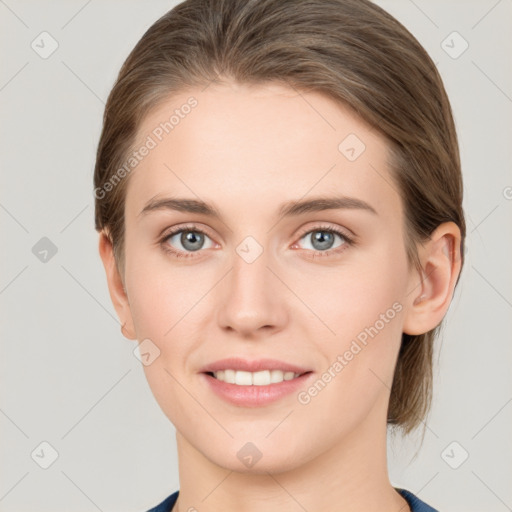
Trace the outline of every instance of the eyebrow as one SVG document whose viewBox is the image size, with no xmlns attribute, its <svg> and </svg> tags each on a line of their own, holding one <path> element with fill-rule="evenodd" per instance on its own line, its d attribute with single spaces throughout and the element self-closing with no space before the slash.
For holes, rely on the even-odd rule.
<svg viewBox="0 0 512 512">
<path fill-rule="evenodd" d="M 364 201 L 356 198 L 343 196 L 332 197 L 324 196 L 305 200 L 295 200 L 284 203 L 278 211 L 279 217 L 284 217 L 297 216 L 306 213 L 316 212 L 334 209 L 351 209 L 367 211 L 375 215 L 378 215 L 375 209 L 370 205 Z M 139 214 L 139 216 L 143 216 L 151 212 L 161 210 L 171 210 L 184 212 L 201 214 L 220 219 L 221 217 L 220 213 L 212 204 L 199 200 L 184 198 L 161 198 L 159 199 L 155 197 L 149 200 Z"/>
</svg>

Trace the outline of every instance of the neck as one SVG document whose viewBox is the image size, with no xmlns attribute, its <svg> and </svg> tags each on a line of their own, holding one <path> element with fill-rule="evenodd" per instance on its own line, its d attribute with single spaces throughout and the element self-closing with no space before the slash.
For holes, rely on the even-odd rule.
<svg viewBox="0 0 512 512">
<path fill-rule="evenodd" d="M 368 416 L 364 422 L 334 445 L 330 444 L 313 458 L 298 464 L 291 464 L 291 470 L 276 470 L 257 463 L 248 472 L 240 472 L 239 465 L 234 469 L 219 466 L 203 455 L 178 430 L 176 436 L 178 449 L 180 488 L 179 498 L 172 512 L 184 512 L 196 510 L 202 512 L 213 512 L 221 510 L 227 512 L 275 512 L 311 510 L 321 510 L 325 512 L 351 512 L 372 510 L 409 512 L 406 500 L 391 486 L 387 472 L 386 433 L 385 421 L 376 422 L 375 414 L 382 417 L 382 412 L 375 411 Z"/>
</svg>

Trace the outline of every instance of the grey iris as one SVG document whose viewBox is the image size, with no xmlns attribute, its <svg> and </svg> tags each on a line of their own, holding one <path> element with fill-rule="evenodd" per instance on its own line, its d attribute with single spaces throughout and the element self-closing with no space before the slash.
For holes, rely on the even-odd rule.
<svg viewBox="0 0 512 512">
<path fill-rule="evenodd" d="M 204 242 L 204 235 L 198 232 L 186 231 L 181 234 L 180 240 L 182 244 L 186 249 L 191 251 L 195 251 L 200 249 Z"/>
<path fill-rule="evenodd" d="M 334 239 L 334 234 L 329 232 L 323 231 L 315 231 L 311 236 L 312 245 L 315 249 L 322 250 L 328 249 L 332 246 Z"/>
</svg>

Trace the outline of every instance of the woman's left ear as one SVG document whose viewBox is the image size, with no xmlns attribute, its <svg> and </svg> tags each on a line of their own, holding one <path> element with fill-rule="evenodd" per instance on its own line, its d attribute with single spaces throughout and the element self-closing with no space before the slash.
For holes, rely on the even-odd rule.
<svg viewBox="0 0 512 512">
<path fill-rule="evenodd" d="M 457 280 L 461 270 L 461 256 L 460 252 L 461 236 L 459 227 L 453 222 L 446 222 L 436 228 L 427 242 L 421 245 L 419 249 L 419 256 L 422 268 L 421 276 L 417 271 L 411 274 L 409 285 L 411 291 L 408 295 L 407 309 L 404 321 L 403 332 L 410 335 L 418 335 L 423 334 L 433 329 L 440 324 L 446 313 L 451 302 Z"/>
</svg>

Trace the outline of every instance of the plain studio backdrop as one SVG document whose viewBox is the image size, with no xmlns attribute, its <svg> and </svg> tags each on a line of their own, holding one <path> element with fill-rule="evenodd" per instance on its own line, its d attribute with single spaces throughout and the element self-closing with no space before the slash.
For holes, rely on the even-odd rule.
<svg viewBox="0 0 512 512">
<path fill-rule="evenodd" d="M 1 161 L 0 208 L 1 242 L 0 299 L 1 331 L 1 449 L 0 512 L 118 511 L 143 512 L 179 487 L 174 429 L 152 396 L 139 361 L 134 355 L 136 342 L 124 339 L 110 301 L 93 223 L 94 202 L 92 176 L 104 105 L 122 62 L 148 27 L 178 1 L 45 1 L 0 0 L 0 24 L 2 63 L 0 79 L 1 121 L 0 127 Z M 464 204 L 468 226 L 466 264 L 440 340 L 436 343 L 435 397 L 422 448 L 417 452 L 418 434 L 405 441 L 389 438 L 389 465 L 392 484 L 407 488 L 442 511 L 499 512 L 512 509 L 512 402 L 512 343 L 512 284 L 510 258 L 512 251 L 512 184 L 511 165 L 512 89 L 510 21 L 512 17 L 512 0 L 449 1 L 441 0 L 378 0 L 380 4 L 406 26 L 426 48 L 441 73 L 451 101 L 460 142 L 465 188 Z"/>
</svg>

